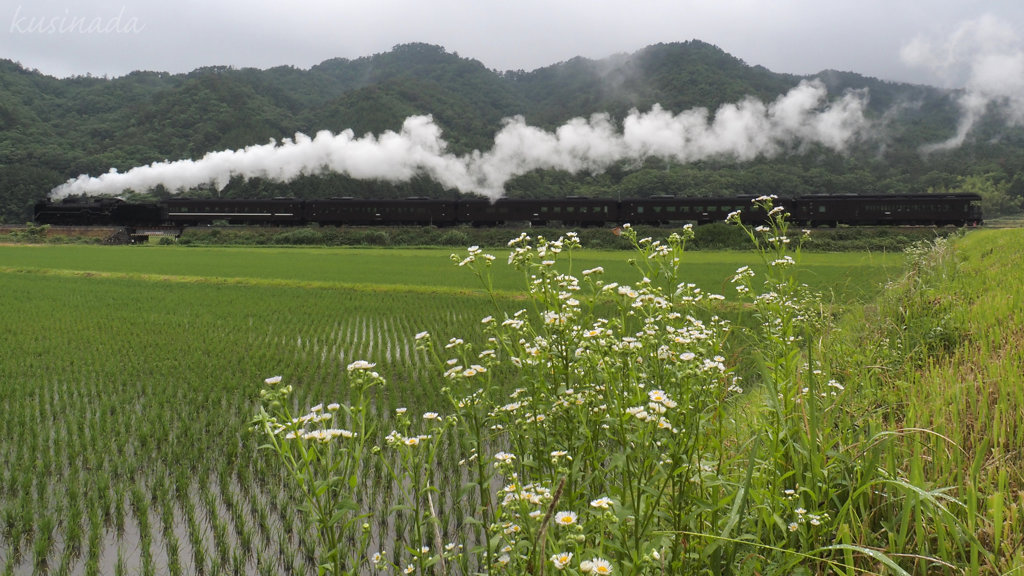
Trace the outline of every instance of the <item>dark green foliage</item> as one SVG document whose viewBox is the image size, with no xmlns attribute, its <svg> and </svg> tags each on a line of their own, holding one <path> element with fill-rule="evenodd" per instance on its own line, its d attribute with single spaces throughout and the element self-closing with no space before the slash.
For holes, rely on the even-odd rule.
<svg viewBox="0 0 1024 576">
<path fill-rule="evenodd" d="M 429 113 L 443 130 L 450 152 L 461 154 L 488 149 L 504 118 L 521 114 L 529 124 L 552 129 L 572 118 L 607 112 L 618 122 L 633 108 L 647 112 L 655 103 L 675 113 L 700 106 L 712 113 L 721 105 L 752 97 L 770 102 L 805 78 L 751 66 L 712 45 L 698 41 L 657 45 L 599 60 L 576 58 L 529 72 L 488 70 L 482 63 L 427 44 L 402 44 L 388 52 L 360 58 L 327 60 L 307 70 L 284 66 L 266 70 L 207 67 L 182 75 L 140 70 L 119 78 L 76 77 L 59 80 L 2 59 L 0 67 L 0 222 L 23 222 L 31 218 L 32 204 L 55 186 L 82 173 L 94 175 L 160 161 L 199 157 L 208 152 L 289 138 L 297 132 L 352 130 L 355 136 L 399 129 L 408 115 Z M 738 164 L 727 160 L 681 165 L 658 160 L 617 165 L 600 174 L 572 175 L 542 170 L 515 178 L 507 184 L 507 195 L 522 197 L 581 195 L 600 197 L 650 196 L 655 194 L 698 195 L 888 192 L 903 193 L 953 189 L 967 176 L 982 175 L 1019 198 L 1024 194 L 1019 174 L 1024 160 L 1024 134 L 997 118 L 980 123 L 974 136 L 959 150 L 922 156 L 920 145 L 944 140 L 954 134 L 959 115 L 955 94 L 928 87 L 886 82 L 847 72 L 825 71 L 817 75 L 836 98 L 848 90 L 869 90 L 869 115 L 884 122 L 883 138 L 860 144 L 846 156 L 814 148 L 776 159 Z M 221 197 L 453 196 L 457 194 L 423 177 L 407 183 L 364 182 L 340 175 L 304 177 L 286 184 L 257 180 L 231 182 Z M 168 190 L 153 190 L 133 197 L 166 198 Z M 214 194 L 213 190 L 191 190 L 190 195 Z"/>
<path fill-rule="evenodd" d="M 271 243 L 276 244 L 301 245 L 315 245 L 323 243 L 323 237 L 315 228 L 295 228 L 274 235 L 271 239 Z"/>
<path fill-rule="evenodd" d="M 310 227 L 290 229 L 247 227 L 200 227 L 187 229 L 177 241 L 167 237 L 149 243 L 174 245 L 231 245 L 242 246 L 275 245 L 338 246 L 390 246 L 394 247 L 447 246 L 460 249 L 473 245 L 491 249 L 504 249 L 509 239 L 516 236 L 523 230 L 515 227 L 483 227 L 461 226 L 450 228 L 439 228 L 430 226 L 356 227 Z M 881 252 L 901 252 L 916 242 L 927 241 L 957 233 L 958 229 L 950 227 L 938 229 L 929 227 L 875 228 L 844 227 L 836 229 L 820 228 L 812 230 L 803 250 L 817 252 L 841 252 L 858 251 Z M 739 228 L 722 223 L 694 227 L 694 237 L 687 245 L 687 250 L 751 250 L 749 238 Z M 576 231 L 584 246 L 596 249 L 629 250 L 633 248 L 627 240 L 613 233 L 610 227 L 569 228 L 549 227 L 534 227 L 526 230 L 529 235 L 556 239 L 569 231 Z M 662 237 L 679 230 L 675 227 L 636 226 L 639 237 Z"/>
</svg>

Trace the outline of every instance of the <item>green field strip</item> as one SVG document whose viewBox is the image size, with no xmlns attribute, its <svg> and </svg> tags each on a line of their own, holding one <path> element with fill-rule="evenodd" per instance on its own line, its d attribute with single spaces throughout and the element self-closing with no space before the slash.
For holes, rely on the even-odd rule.
<svg viewBox="0 0 1024 576">
<path fill-rule="evenodd" d="M 95 278 L 133 280 L 157 283 L 200 284 L 231 286 L 278 287 L 332 290 L 345 290 L 362 292 L 377 293 L 442 294 L 457 296 L 486 297 L 487 292 L 482 288 L 476 290 L 443 286 L 355 283 L 328 281 L 290 280 L 271 278 L 228 277 L 132 273 L 44 268 L 11 267 L 0 266 L 0 274 L 27 274 L 45 276 L 76 278 Z M 494 293 L 499 297 L 511 299 L 523 299 L 526 295 L 521 291 L 495 289 Z"/>
</svg>

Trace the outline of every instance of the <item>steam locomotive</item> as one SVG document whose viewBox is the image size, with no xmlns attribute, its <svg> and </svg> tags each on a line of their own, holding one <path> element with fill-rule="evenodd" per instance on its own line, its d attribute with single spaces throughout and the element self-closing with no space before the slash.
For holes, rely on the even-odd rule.
<svg viewBox="0 0 1024 576">
<path fill-rule="evenodd" d="M 291 198 L 261 199 L 216 199 L 172 198 L 153 203 L 134 203 L 111 197 L 66 200 L 60 202 L 40 201 L 35 206 L 34 218 L 37 224 L 100 226 L 122 226 L 130 228 L 207 226 L 216 224 L 276 226 L 329 225 L 421 225 L 450 226 L 454 225 L 495 226 L 509 224 L 592 226 L 623 223 L 657 225 L 690 222 L 700 224 L 724 221 L 729 214 L 738 210 L 744 222 L 757 224 L 767 217 L 749 197 L 705 198 L 655 196 L 647 198 L 613 199 L 570 197 L 559 199 L 500 199 L 493 202 L 483 199 L 373 199 L 341 198 L 304 200 Z M 794 223 L 801 226 L 872 225 L 976 225 L 982 222 L 981 197 L 974 194 L 851 195 L 815 194 L 778 198 L 774 205 L 783 206 Z"/>
</svg>

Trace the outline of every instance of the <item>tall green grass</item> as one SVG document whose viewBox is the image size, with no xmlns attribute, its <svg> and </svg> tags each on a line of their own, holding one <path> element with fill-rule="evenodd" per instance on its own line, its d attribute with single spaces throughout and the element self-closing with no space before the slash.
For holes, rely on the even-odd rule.
<svg viewBox="0 0 1024 576">
<path fill-rule="evenodd" d="M 939 241 L 918 247 L 905 277 L 891 285 L 877 305 L 865 314 L 861 325 L 871 327 L 860 332 L 849 351 L 847 369 L 860 374 L 873 402 L 865 408 L 875 410 L 914 447 L 905 468 L 965 506 L 949 510 L 963 519 L 976 541 L 964 569 L 969 573 L 1012 574 L 1024 569 L 1024 518 L 1021 514 L 1024 503 L 1024 469 L 1019 462 L 1024 445 L 1024 255 L 1019 248 L 1024 239 L 1024 229 L 976 231 L 952 242 Z M 933 550 L 943 546 L 940 532 L 946 527 L 914 525 L 907 528 L 934 536 Z"/>
</svg>

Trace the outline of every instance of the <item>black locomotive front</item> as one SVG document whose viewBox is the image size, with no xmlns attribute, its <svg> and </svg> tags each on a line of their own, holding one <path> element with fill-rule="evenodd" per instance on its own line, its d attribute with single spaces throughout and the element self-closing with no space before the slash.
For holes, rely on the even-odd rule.
<svg viewBox="0 0 1024 576">
<path fill-rule="evenodd" d="M 47 200 L 41 200 L 34 205 L 34 221 L 38 224 L 73 226 L 77 225 L 90 226 L 107 226 L 112 224 L 112 213 L 114 208 L 124 200 L 113 198 L 93 198 L 87 199 L 67 198 L 60 202 L 54 202 Z"/>
</svg>

